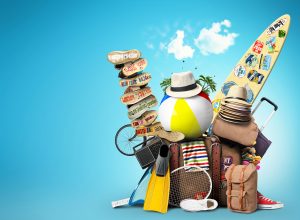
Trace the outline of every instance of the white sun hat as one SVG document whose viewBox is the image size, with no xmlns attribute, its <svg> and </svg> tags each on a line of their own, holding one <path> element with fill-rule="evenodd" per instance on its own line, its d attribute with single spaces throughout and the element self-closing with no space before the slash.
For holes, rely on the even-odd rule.
<svg viewBox="0 0 300 220">
<path fill-rule="evenodd" d="M 179 98 L 185 98 L 192 97 L 197 95 L 202 91 L 202 87 L 198 84 L 197 84 L 193 75 L 191 71 L 189 71 L 185 72 L 173 73 L 171 77 L 171 86 L 169 86 L 166 90 L 166 94 L 172 97 Z"/>
</svg>

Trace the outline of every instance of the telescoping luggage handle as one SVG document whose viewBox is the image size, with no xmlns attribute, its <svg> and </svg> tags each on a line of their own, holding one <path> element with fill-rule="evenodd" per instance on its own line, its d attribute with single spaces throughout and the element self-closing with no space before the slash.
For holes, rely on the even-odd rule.
<svg viewBox="0 0 300 220">
<path fill-rule="evenodd" d="M 266 101 L 267 102 L 274 107 L 274 109 L 268 117 L 263 125 L 261 126 L 260 131 L 261 131 L 266 127 L 276 111 L 278 110 L 278 106 L 273 102 L 267 98 L 266 97 L 262 97 L 260 101 L 257 105 L 252 112 L 252 116 L 259 107 L 263 101 Z"/>
</svg>

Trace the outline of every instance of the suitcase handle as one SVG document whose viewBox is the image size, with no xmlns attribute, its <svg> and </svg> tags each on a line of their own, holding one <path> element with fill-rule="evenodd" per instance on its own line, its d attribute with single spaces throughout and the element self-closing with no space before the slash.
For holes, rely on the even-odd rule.
<svg viewBox="0 0 300 220">
<path fill-rule="evenodd" d="M 278 106 L 273 102 L 267 98 L 266 97 L 262 97 L 260 101 L 261 102 L 266 101 L 271 105 L 274 107 L 274 111 L 277 111 L 278 110 Z"/>
<path fill-rule="evenodd" d="M 263 125 L 261 126 L 260 131 L 262 131 L 267 125 L 273 116 L 276 111 L 278 110 L 278 106 L 273 102 L 267 98 L 266 97 L 262 97 L 260 101 L 257 105 L 252 112 L 252 116 L 254 114 L 264 100 L 265 101 L 267 102 L 274 107 L 274 109 L 270 114 Z"/>
</svg>

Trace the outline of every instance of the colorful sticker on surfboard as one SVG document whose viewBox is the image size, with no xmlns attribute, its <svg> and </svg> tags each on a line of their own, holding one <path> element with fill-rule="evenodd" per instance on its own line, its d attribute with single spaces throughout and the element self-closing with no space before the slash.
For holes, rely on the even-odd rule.
<svg viewBox="0 0 300 220">
<path fill-rule="evenodd" d="M 246 87 L 247 93 L 247 97 L 246 101 L 249 103 L 252 103 L 254 98 L 254 94 L 252 90 L 248 84 L 244 85 L 245 89 Z"/>
<path fill-rule="evenodd" d="M 284 26 L 287 21 L 288 21 L 289 24 L 290 17 L 289 15 L 285 15 L 281 17 L 283 17 L 281 20 L 280 18 L 278 19 L 269 26 L 267 30 L 267 34 L 270 35 L 277 31 L 283 26 Z"/>
<path fill-rule="evenodd" d="M 212 102 L 213 110 L 215 113 L 219 112 L 221 100 L 223 99 L 216 99 Z"/>
<path fill-rule="evenodd" d="M 241 65 L 237 65 L 234 70 L 234 72 L 236 76 L 241 78 L 245 76 L 246 72 L 246 71 L 245 67 Z"/>
<path fill-rule="evenodd" d="M 256 84 L 261 84 L 264 78 L 264 75 L 260 73 L 255 70 L 250 70 L 247 76 L 250 81 L 253 82 L 258 83 Z"/>
<path fill-rule="evenodd" d="M 233 81 L 228 82 L 224 83 L 224 84 L 221 90 L 225 97 L 228 93 L 229 91 L 229 89 L 234 85 L 238 85 Z"/>
<path fill-rule="evenodd" d="M 257 55 L 253 54 L 254 53 L 250 53 L 246 55 L 245 58 L 245 63 L 248 67 L 252 68 L 256 66 L 258 62 L 258 60 Z"/>
<path fill-rule="evenodd" d="M 234 84 L 240 86 L 246 86 L 247 92 L 247 101 L 251 104 L 253 103 L 263 87 L 269 76 L 281 50 L 287 37 L 288 32 L 290 24 L 290 16 L 286 14 L 278 18 L 264 30 L 262 34 L 255 40 L 253 42 L 248 49 L 241 58 L 236 64 L 228 76 L 223 85 L 221 89 L 217 92 L 215 97 L 212 103 L 216 103 L 223 98 L 227 94 L 230 87 Z M 214 117 L 218 114 L 217 103 L 214 110 Z M 245 77 L 241 77 L 244 73 L 243 69 L 241 66 L 245 67 Z"/>
<path fill-rule="evenodd" d="M 286 36 L 286 32 L 283 30 L 279 30 L 278 33 L 278 37 L 283 38 Z"/>
<path fill-rule="evenodd" d="M 266 42 L 266 44 L 268 48 L 268 53 L 271 53 L 278 52 L 278 50 L 276 50 L 276 36 L 272 36 L 268 38 Z"/>
<path fill-rule="evenodd" d="M 253 49 L 252 47 L 252 51 L 258 54 L 260 54 L 262 50 L 264 45 L 263 42 L 262 42 L 258 40 L 254 43 Z"/>
<path fill-rule="evenodd" d="M 271 59 L 271 55 L 265 55 L 263 59 L 262 70 L 268 71 L 270 67 L 272 58 Z"/>
</svg>

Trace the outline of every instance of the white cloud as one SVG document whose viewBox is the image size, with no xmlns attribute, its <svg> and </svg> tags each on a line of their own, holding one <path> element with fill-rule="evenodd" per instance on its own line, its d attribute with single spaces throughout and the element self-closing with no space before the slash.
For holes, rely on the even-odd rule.
<svg viewBox="0 0 300 220">
<path fill-rule="evenodd" d="M 225 19 L 225 20 L 221 22 L 221 24 L 229 28 L 230 26 L 231 28 L 231 22 L 230 21 Z"/>
<path fill-rule="evenodd" d="M 154 45 L 152 43 L 148 42 L 147 41 L 146 46 L 148 49 L 154 49 Z"/>
<path fill-rule="evenodd" d="M 231 22 L 228 20 L 223 20 L 225 21 L 213 23 L 211 27 L 212 28 L 206 29 L 208 28 L 202 28 L 200 31 L 199 36 L 195 39 L 194 40 L 195 45 L 199 48 L 200 52 L 204 55 L 215 54 L 220 54 L 225 52 L 230 46 L 234 45 L 235 41 L 235 38 L 239 35 L 236 33 L 230 33 L 226 28 L 224 31 L 225 35 L 221 33 L 223 27 L 231 28 Z"/>
<path fill-rule="evenodd" d="M 175 58 L 179 60 L 181 60 L 187 58 L 192 58 L 195 50 L 188 45 L 183 45 L 184 33 L 185 32 L 181 30 L 177 30 L 176 33 L 176 38 L 171 41 L 167 46 L 167 49 L 168 53 L 174 54 Z"/>
</svg>

